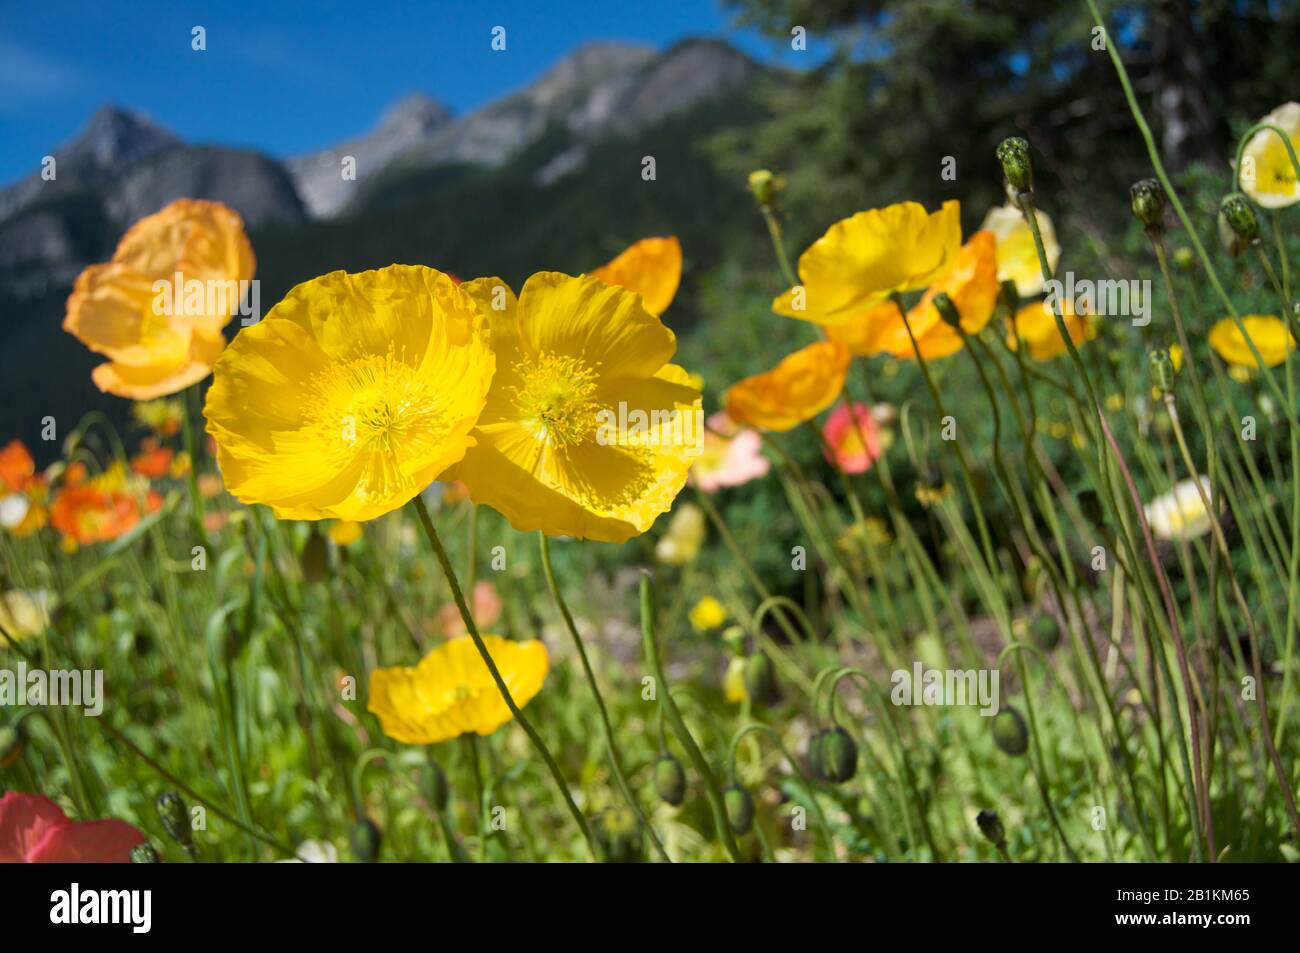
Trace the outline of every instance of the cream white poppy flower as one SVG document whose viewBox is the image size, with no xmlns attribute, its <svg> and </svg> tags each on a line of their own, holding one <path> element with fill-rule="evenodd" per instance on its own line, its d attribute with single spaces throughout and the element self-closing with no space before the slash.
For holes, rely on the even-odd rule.
<svg viewBox="0 0 1300 953">
<path fill-rule="evenodd" d="M 1208 533 L 1212 527 L 1211 516 L 1203 502 L 1195 480 L 1180 481 L 1171 491 L 1156 498 L 1144 507 L 1146 518 L 1155 536 L 1164 540 L 1181 541 L 1195 539 Z M 1211 498 L 1209 479 L 1204 476 L 1199 476 L 1207 500 Z"/>
</svg>

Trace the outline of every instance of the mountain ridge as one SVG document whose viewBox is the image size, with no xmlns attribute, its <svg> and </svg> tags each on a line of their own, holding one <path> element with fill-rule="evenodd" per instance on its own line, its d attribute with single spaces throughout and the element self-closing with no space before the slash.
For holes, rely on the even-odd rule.
<svg viewBox="0 0 1300 953">
<path fill-rule="evenodd" d="M 261 153 L 180 142 L 166 130 L 149 131 L 151 141 L 112 182 L 66 183 L 0 224 L 0 317 L 7 333 L 0 351 L 0 430 L 41 449 L 38 408 L 65 421 L 97 409 L 118 427 L 126 427 L 129 402 L 96 391 L 89 372 L 101 359 L 59 328 L 71 284 L 83 266 L 107 259 L 129 222 L 182 194 L 229 200 L 244 214 L 258 261 L 257 276 L 266 310 L 304 279 L 336 270 L 359 271 L 395 263 L 421 263 L 467 277 L 492 273 L 518 288 L 530 273 L 548 268 L 578 274 L 610 259 L 638 237 L 674 234 L 683 242 L 686 275 L 711 271 L 729 251 L 742 259 L 766 251 L 743 178 L 718 170 L 706 145 L 722 129 L 741 135 L 766 113 L 749 88 L 754 63 L 731 56 L 726 45 L 700 41 L 681 44 L 646 58 L 634 53 L 627 69 L 583 72 L 527 101 L 510 103 L 492 118 L 546 102 L 555 110 L 525 125 L 499 165 L 475 163 L 424 164 L 419 151 L 372 173 L 363 168 L 346 214 L 316 219 L 304 208 L 286 163 Z M 464 117 L 445 118 L 437 102 L 416 94 L 392 103 L 375 125 L 389 130 L 460 122 Z M 668 320 L 679 333 L 705 317 L 695 299 L 697 281 L 685 280 Z M 645 155 L 656 157 L 657 177 L 643 175 Z M 106 135 L 103 149 L 127 149 L 131 144 Z M 660 102 L 680 86 L 683 95 L 674 103 Z"/>
</svg>

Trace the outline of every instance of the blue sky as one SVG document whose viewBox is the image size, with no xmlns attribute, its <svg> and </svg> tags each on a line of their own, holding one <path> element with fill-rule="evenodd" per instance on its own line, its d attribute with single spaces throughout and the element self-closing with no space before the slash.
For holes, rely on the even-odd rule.
<svg viewBox="0 0 1300 953">
<path fill-rule="evenodd" d="M 75 134 L 98 105 L 112 103 L 139 109 L 191 141 L 244 146 L 284 155 L 324 146 L 370 128 L 386 105 L 405 93 L 422 90 L 463 113 L 527 83 L 554 61 L 587 40 L 640 41 L 661 47 L 691 35 L 723 36 L 758 59 L 798 66 L 819 55 L 815 40 L 808 54 L 731 24 L 732 12 L 716 0 L 467 0 L 312 2 L 191 3 L 150 0 L 108 3 L 0 0 L 0 183 L 38 169 L 42 156 Z M 507 51 L 491 51 L 491 30 L 498 25 L 506 27 Z M 192 27 L 206 28 L 206 52 L 191 50 Z"/>
</svg>

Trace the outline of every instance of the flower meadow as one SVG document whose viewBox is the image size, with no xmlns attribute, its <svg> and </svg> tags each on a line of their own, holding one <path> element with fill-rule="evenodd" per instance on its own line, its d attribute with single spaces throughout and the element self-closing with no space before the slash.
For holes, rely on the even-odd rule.
<svg viewBox="0 0 1300 953">
<path fill-rule="evenodd" d="M 1295 217 L 1300 211 L 1300 103 L 1281 104 L 1241 136 L 1232 186 L 1210 206 L 1185 199 L 1166 172 L 1117 52 L 1110 51 L 1153 176 L 1095 201 L 1129 207 L 1144 239 L 1137 258 L 1156 303 L 1100 281 L 1073 295 L 1062 268 L 1088 239 L 1053 222 L 1054 197 L 1035 185 L 1036 142 L 1011 134 L 997 148 L 1006 202 L 964 219 L 960 196 L 931 207 L 908 198 L 844 214 L 805 248 L 792 248 L 782 172 L 752 171 L 753 228 L 772 248 L 761 313 L 747 332 L 680 340 L 668 324 L 692 251 L 674 236 L 629 236 L 626 251 L 580 275 L 540 269 L 515 287 L 496 276 L 457 277 L 430 261 L 316 275 L 251 317 L 243 307 L 259 256 L 238 213 L 216 201 L 182 198 L 134 223 L 110 258 L 77 277 L 61 329 L 99 356 L 94 386 L 132 405 L 125 433 L 97 414 L 49 425 L 58 459 L 44 467 L 19 439 L 0 442 L 0 861 L 877 862 L 1300 861 L 1300 661 L 1300 420 L 1296 395 Z"/>
</svg>

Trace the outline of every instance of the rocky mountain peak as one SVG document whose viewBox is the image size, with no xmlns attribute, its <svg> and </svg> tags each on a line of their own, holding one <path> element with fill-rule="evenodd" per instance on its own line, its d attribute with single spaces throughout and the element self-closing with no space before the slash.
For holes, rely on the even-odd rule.
<svg viewBox="0 0 1300 953">
<path fill-rule="evenodd" d="M 396 134 L 427 133 L 451 120 L 453 113 L 448 107 L 421 92 L 414 92 L 399 99 L 390 105 L 381 116 L 373 131 L 382 134 Z"/>
<path fill-rule="evenodd" d="M 129 164 L 165 148 L 179 144 L 179 139 L 171 132 L 141 114 L 113 105 L 104 105 L 95 111 L 77 136 L 55 153 L 59 159 L 73 162 L 88 161 L 99 168 L 106 169 L 114 165 Z"/>
<path fill-rule="evenodd" d="M 593 86 L 617 77 L 629 75 L 655 58 L 656 50 L 648 45 L 616 42 L 589 42 L 579 46 L 571 53 L 561 59 L 521 93 L 537 108 L 550 108 L 588 92 Z"/>
</svg>

